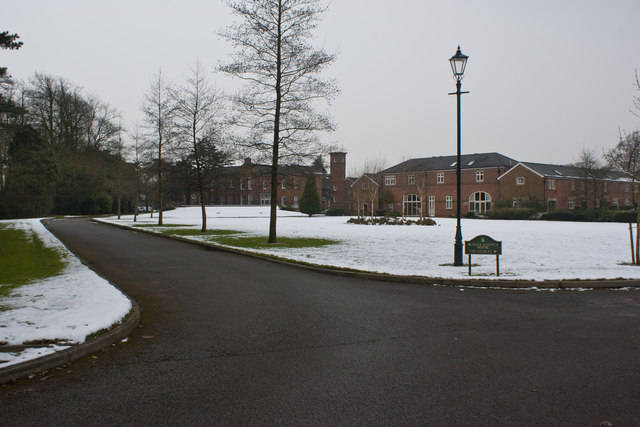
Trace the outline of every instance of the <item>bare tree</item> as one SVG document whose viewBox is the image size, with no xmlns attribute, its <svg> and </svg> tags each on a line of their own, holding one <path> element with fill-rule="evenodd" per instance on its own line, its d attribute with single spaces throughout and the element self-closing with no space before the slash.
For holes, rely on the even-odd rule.
<svg viewBox="0 0 640 427">
<path fill-rule="evenodd" d="M 639 194 L 640 192 L 640 131 L 635 131 L 630 133 L 620 134 L 619 142 L 617 146 L 604 154 L 610 167 L 623 173 L 631 179 L 633 204 L 636 204 L 635 198 L 636 188 Z M 633 249 L 633 242 L 632 227 L 629 223 L 632 243 L 632 257 L 635 264 L 640 265 L 640 209 L 636 208 L 638 211 L 636 218 L 636 226 L 635 255 Z"/>
<path fill-rule="evenodd" d="M 417 187 L 418 195 L 421 201 L 420 208 L 420 220 L 422 221 L 424 218 L 424 213 L 427 207 L 426 202 L 427 204 L 427 175 L 423 174 L 421 180 L 417 181 Z M 404 199 L 403 204 L 404 206 Z M 404 207 L 403 210 L 404 212 Z"/>
<path fill-rule="evenodd" d="M 233 99 L 238 112 L 233 121 L 237 126 L 246 130 L 245 144 L 266 154 L 271 162 L 271 187 L 269 243 L 276 243 L 278 168 L 280 160 L 299 161 L 313 158 L 328 151 L 318 140 L 317 131 L 333 131 L 333 126 L 328 116 L 317 112 L 315 108 L 319 100 L 327 100 L 337 94 L 337 89 L 333 82 L 320 80 L 317 75 L 335 60 L 335 56 L 313 47 L 309 43 L 312 33 L 326 8 L 317 0 L 246 0 L 242 1 L 227 1 L 228 5 L 242 21 L 228 29 L 220 35 L 231 42 L 236 49 L 229 64 L 221 66 L 222 71 L 241 79 L 246 83 L 244 90 Z"/>
<path fill-rule="evenodd" d="M 594 208 L 596 207 L 598 198 L 597 197 L 598 183 L 601 177 L 601 173 L 603 166 L 601 161 L 594 150 L 583 148 L 576 161 L 572 166 L 579 168 L 581 172 L 584 183 L 584 197 L 585 203 L 588 208 L 588 194 L 589 182 L 592 182 Z"/>
<path fill-rule="evenodd" d="M 634 110 L 631 110 L 632 114 L 636 115 L 636 116 L 640 117 L 640 94 L 635 96 L 634 95 L 633 102 Z M 635 75 L 635 86 L 639 93 L 640 91 L 640 79 L 638 75 L 638 71 L 636 68 Z"/>
<path fill-rule="evenodd" d="M 202 157 L 203 145 L 207 140 L 211 140 L 210 135 L 216 131 L 214 121 L 221 109 L 221 98 L 210 83 L 198 62 L 189 69 L 189 74 L 185 76 L 182 85 L 171 91 L 172 97 L 175 104 L 176 123 L 179 137 L 189 147 L 190 155 L 195 164 L 202 216 L 202 224 L 201 231 L 205 233 L 207 226 L 205 199 L 205 188 L 203 172 Z"/>
<path fill-rule="evenodd" d="M 149 141 L 150 146 L 155 153 L 157 185 L 157 199 L 159 208 L 158 217 L 158 225 L 163 225 L 163 205 L 162 172 L 165 155 L 173 143 L 174 119 L 175 110 L 170 96 L 169 89 L 163 78 L 161 69 L 154 77 L 148 90 L 145 94 L 141 108 L 144 115 L 144 125 L 149 133 Z"/>
</svg>

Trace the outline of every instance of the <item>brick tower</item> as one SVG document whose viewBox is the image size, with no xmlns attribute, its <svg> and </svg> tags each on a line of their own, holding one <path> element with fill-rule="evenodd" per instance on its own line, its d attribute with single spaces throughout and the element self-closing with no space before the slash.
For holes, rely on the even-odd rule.
<svg viewBox="0 0 640 427">
<path fill-rule="evenodd" d="M 329 192 L 330 196 L 328 202 L 328 207 L 341 207 L 346 210 L 348 207 L 347 200 L 345 199 L 346 195 L 345 183 L 346 175 L 346 152 L 334 152 L 330 154 L 330 174 L 329 178 L 330 186 Z"/>
</svg>

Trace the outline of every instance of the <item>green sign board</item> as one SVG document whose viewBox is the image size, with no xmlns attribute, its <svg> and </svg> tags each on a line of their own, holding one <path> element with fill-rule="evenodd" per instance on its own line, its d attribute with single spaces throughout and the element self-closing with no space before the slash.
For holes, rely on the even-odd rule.
<svg viewBox="0 0 640 427">
<path fill-rule="evenodd" d="M 470 240 L 465 242 L 465 254 L 473 254 L 496 255 L 500 255 L 502 252 L 502 241 L 497 241 L 488 236 L 484 235 L 480 235 Z"/>
</svg>

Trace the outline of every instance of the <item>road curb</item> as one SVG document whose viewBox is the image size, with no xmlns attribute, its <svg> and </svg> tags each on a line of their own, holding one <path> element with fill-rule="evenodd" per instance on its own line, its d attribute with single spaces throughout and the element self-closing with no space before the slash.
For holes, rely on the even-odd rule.
<svg viewBox="0 0 640 427">
<path fill-rule="evenodd" d="M 128 314 L 127 318 L 117 326 L 83 343 L 75 345 L 70 348 L 51 354 L 4 368 L 0 368 L 0 384 L 4 384 L 10 382 L 62 366 L 103 349 L 119 342 L 123 339 L 130 335 L 133 330 L 137 328 L 141 318 L 139 304 L 127 296 L 132 304 L 132 308 Z"/>
<path fill-rule="evenodd" d="M 421 276 L 409 276 L 370 272 L 351 269 L 342 269 L 316 265 L 253 252 L 230 248 L 184 238 L 179 236 L 171 236 L 131 226 L 92 219 L 93 221 L 130 231 L 138 232 L 197 245 L 208 250 L 240 255 L 268 261 L 332 275 L 389 282 L 457 287 L 525 289 L 552 289 L 556 290 L 591 289 L 615 289 L 640 288 L 640 280 L 634 279 L 618 279 L 548 280 L 540 281 L 499 279 L 489 280 L 480 278 L 456 279 Z"/>
</svg>

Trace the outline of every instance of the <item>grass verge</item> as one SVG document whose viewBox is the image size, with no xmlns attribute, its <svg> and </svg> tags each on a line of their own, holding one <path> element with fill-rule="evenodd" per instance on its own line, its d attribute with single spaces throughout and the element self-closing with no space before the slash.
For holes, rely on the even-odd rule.
<svg viewBox="0 0 640 427">
<path fill-rule="evenodd" d="M 161 225 L 155 224 L 135 224 L 132 226 L 139 228 L 161 228 L 182 227 L 187 227 L 191 225 L 183 224 L 164 224 L 160 226 Z"/>
<path fill-rule="evenodd" d="M 220 230 L 216 229 L 208 230 L 203 233 L 198 229 L 182 229 L 174 230 L 170 229 L 161 231 L 161 234 L 167 235 L 190 236 L 217 236 L 234 235 L 241 234 L 244 232 L 232 230 Z"/>
<path fill-rule="evenodd" d="M 216 239 L 216 243 L 223 245 L 241 248 L 257 249 L 276 248 L 300 248 L 321 247 L 340 243 L 339 241 L 319 238 L 306 238 L 302 237 L 298 238 L 286 237 L 279 237 L 277 244 L 268 244 L 266 236 L 222 236 Z"/>
<path fill-rule="evenodd" d="M 32 281 L 60 274 L 66 266 L 61 255 L 57 250 L 45 247 L 41 240 L 34 234 L 10 228 L 5 224 L 0 224 L 0 297 L 6 297 L 12 289 L 26 284 Z"/>
</svg>

